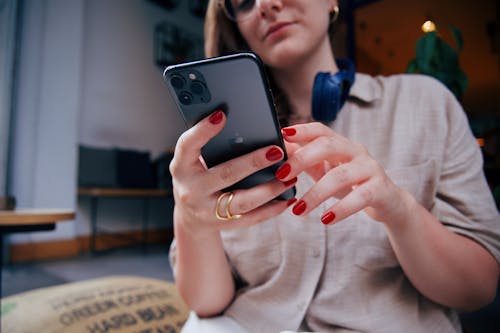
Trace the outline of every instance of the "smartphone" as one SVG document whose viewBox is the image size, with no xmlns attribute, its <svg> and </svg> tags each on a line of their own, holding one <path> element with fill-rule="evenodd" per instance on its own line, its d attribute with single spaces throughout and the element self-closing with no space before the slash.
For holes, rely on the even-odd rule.
<svg viewBox="0 0 500 333">
<path fill-rule="evenodd" d="M 216 110 L 220 110 L 225 113 L 227 121 L 223 130 L 206 144 L 202 149 L 201 154 L 208 168 L 226 161 L 251 152 L 261 147 L 272 145 L 280 146 L 285 153 L 286 161 L 286 152 L 274 104 L 262 61 L 254 53 L 239 53 L 231 55 L 212 58 L 169 66 L 165 70 L 163 76 L 171 95 L 187 126 L 190 127 Z M 257 172 L 238 182 L 225 190 L 249 188 L 269 181 L 275 178 L 274 173 L 284 162 L 280 162 Z M 295 196 L 295 187 L 281 194 L 277 199 L 287 200 Z"/>
</svg>

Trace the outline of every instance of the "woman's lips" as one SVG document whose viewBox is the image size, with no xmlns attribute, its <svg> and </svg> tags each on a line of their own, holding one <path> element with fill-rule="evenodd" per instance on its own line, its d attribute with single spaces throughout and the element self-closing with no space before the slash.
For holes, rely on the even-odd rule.
<svg viewBox="0 0 500 333">
<path fill-rule="evenodd" d="M 283 29 L 283 28 L 288 26 L 292 24 L 292 22 L 279 22 L 270 26 L 266 32 L 263 39 L 265 39 Z"/>
</svg>

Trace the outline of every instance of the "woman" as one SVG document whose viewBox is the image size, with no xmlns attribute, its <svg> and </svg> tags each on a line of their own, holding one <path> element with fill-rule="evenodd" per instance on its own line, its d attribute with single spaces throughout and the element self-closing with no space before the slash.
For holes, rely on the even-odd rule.
<svg viewBox="0 0 500 333">
<path fill-rule="evenodd" d="M 224 194 L 221 190 L 243 178 L 284 158 L 279 147 L 267 147 L 207 170 L 199 159 L 201 148 L 224 127 L 225 115 L 221 112 L 214 113 L 183 134 L 178 142 L 171 167 L 175 201 L 174 217 L 175 239 L 171 252 L 178 289 L 193 312 L 184 331 L 277 332 L 281 330 L 335 332 L 460 332 L 460 324 L 455 310 L 475 310 L 493 300 L 498 282 L 500 253 L 499 217 L 483 175 L 481 155 L 460 105 L 440 83 L 422 76 L 372 77 L 357 73 L 347 101 L 335 120 L 324 124 L 312 119 L 311 102 L 315 77 L 318 72 L 336 73 L 338 69 L 331 46 L 328 31 L 332 19 L 338 11 L 337 0 L 283 0 L 239 1 L 210 1 L 206 23 L 206 50 L 209 57 L 250 49 L 262 58 L 274 83 L 281 112 L 292 126 L 283 128 L 289 159 L 276 173 L 276 180 L 250 189 Z M 269 201 L 296 183 L 297 201 Z M 221 208 L 240 219 L 220 222 L 213 210 Z"/>
</svg>

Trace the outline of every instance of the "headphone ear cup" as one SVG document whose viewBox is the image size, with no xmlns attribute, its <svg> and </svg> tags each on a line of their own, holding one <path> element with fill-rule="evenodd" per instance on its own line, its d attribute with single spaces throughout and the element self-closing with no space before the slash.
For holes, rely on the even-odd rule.
<svg viewBox="0 0 500 333">
<path fill-rule="evenodd" d="M 355 70 L 354 64 L 349 59 L 340 59 L 336 61 L 340 70 L 334 75 L 327 72 L 320 72 L 316 75 L 313 86 L 312 109 L 312 115 L 315 120 L 325 123 L 329 123 L 335 120 L 338 113 L 347 99 L 349 95 L 350 88 L 354 82 Z"/>
<path fill-rule="evenodd" d="M 321 72 L 316 75 L 313 88 L 312 115 L 315 120 L 327 123 L 334 121 L 340 108 L 339 105 L 341 88 L 339 90 L 339 84 L 330 73 L 323 73 Z"/>
</svg>

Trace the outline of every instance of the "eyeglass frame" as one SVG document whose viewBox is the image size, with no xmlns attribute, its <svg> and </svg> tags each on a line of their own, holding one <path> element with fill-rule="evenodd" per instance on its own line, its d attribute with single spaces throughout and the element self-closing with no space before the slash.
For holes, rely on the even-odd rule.
<svg viewBox="0 0 500 333">
<path fill-rule="evenodd" d="M 231 1 L 232 0 L 219 0 L 218 3 L 224 13 L 229 20 L 235 22 L 239 22 L 243 21 L 249 17 L 251 15 L 249 15 L 242 19 L 237 19 L 236 11 L 235 10 L 232 5 Z M 254 9 L 256 4 L 259 0 L 253 0 L 253 5 L 249 8 L 247 13 L 250 14 L 250 12 Z M 231 12 L 226 4 L 227 4 L 231 5 L 232 10 L 233 14 L 231 16 Z"/>
</svg>

